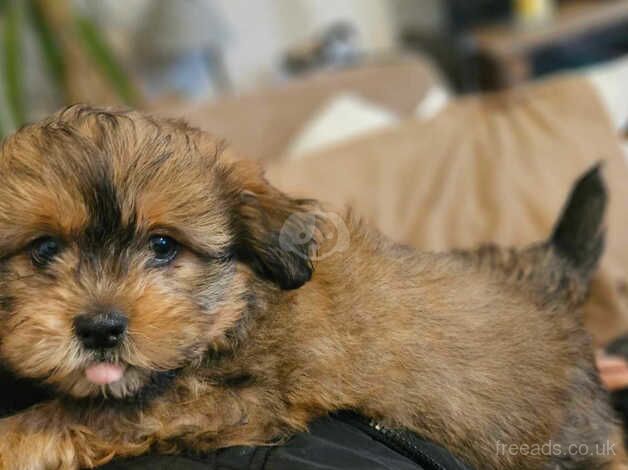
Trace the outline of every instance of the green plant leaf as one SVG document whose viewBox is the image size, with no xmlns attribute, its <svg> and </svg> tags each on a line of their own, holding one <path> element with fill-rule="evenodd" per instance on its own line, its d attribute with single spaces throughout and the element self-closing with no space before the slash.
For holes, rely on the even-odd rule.
<svg viewBox="0 0 628 470">
<path fill-rule="evenodd" d="M 132 105 L 138 102 L 138 95 L 131 82 L 122 68 L 118 63 L 109 47 L 96 26 L 90 19 L 82 15 L 76 15 L 77 32 L 84 46 L 91 55 L 95 62 L 103 71 L 116 90 L 116 91 L 126 104 Z"/>
<path fill-rule="evenodd" d="M 41 51 L 49 73 L 55 85 L 61 94 L 63 101 L 67 103 L 69 95 L 67 88 L 67 71 L 59 41 L 50 25 L 44 12 L 40 4 L 37 0 L 28 0 L 28 15 L 32 23 L 35 34 L 38 40 Z"/>
<path fill-rule="evenodd" d="M 24 123 L 26 119 L 24 100 L 21 36 L 24 18 L 22 9 L 23 3 L 19 0 L 11 0 L 7 5 L 5 11 L 4 36 L 4 58 L 5 82 L 7 101 L 10 112 L 16 125 L 20 125 Z"/>
<path fill-rule="evenodd" d="M 0 140 L 4 138 L 6 134 L 6 130 L 5 129 L 6 127 L 4 122 L 1 116 L 0 117 Z"/>
</svg>

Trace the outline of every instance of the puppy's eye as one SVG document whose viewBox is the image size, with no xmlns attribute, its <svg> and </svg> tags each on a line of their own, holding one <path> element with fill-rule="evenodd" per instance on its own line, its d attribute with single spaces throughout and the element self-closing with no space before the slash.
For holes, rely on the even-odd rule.
<svg viewBox="0 0 628 470">
<path fill-rule="evenodd" d="M 175 258 L 178 252 L 179 246 L 177 242 L 173 238 L 163 235 L 153 235 L 149 240 L 150 249 L 153 250 L 154 258 L 159 265 L 167 264 Z"/>
<path fill-rule="evenodd" d="M 34 265 L 41 267 L 45 266 L 57 256 L 61 249 L 61 245 L 59 241 L 51 237 L 41 237 L 33 242 L 31 249 L 31 257 Z"/>
</svg>

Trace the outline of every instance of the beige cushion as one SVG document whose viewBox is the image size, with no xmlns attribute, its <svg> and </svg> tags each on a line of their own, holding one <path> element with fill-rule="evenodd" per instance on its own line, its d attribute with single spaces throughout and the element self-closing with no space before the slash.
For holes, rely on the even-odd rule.
<svg viewBox="0 0 628 470">
<path fill-rule="evenodd" d="M 333 98 L 327 103 L 309 120 L 305 123 L 303 127 L 292 140 L 285 152 L 285 158 L 291 159 L 307 158 L 308 153 L 331 147 L 336 144 L 367 134 L 374 131 L 391 127 L 397 124 L 399 120 L 397 116 L 388 110 L 367 101 L 354 93 L 344 93 Z"/>
<path fill-rule="evenodd" d="M 409 116 L 430 88 L 442 80 L 430 62 L 419 56 L 412 55 L 373 63 L 366 63 L 358 67 L 330 72 L 326 71 L 303 78 L 293 80 L 281 86 L 258 91 L 238 97 L 228 97 L 212 102 L 191 106 L 155 105 L 152 110 L 165 115 L 185 118 L 193 124 L 214 134 L 225 138 L 246 157 L 267 160 L 279 158 L 306 122 L 330 99 L 344 92 L 351 92 L 374 104 L 400 116 Z"/>
<path fill-rule="evenodd" d="M 509 245 L 524 245 L 547 237 L 575 178 L 597 161 L 603 161 L 611 197 L 608 215 L 608 247 L 586 308 L 588 327 L 600 344 L 628 330 L 628 171 L 618 137 L 596 94 L 585 79 L 564 77 L 506 93 L 461 99 L 452 102 L 432 119 L 424 122 L 410 118 L 396 128 L 379 132 L 318 153 L 300 161 L 277 163 L 268 169 L 269 180 L 283 189 L 294 194 L 319 198 L 340 206 L 348 203 L 393 239 L 426 250 L 444 250 L 456 247 L 472 247 L 487 240 Z"/>
</svg>

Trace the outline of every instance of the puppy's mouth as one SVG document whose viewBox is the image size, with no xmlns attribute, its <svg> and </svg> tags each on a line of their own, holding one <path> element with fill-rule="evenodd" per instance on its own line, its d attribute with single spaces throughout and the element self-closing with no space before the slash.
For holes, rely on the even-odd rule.
<svg viewBox="0 0 628 470">
<path fill-rule="evenodd" d="M 109 402 L 122 401 L 146 401 L 146 397 L 153 397 L 159 395 L 167 390 L 172 382 L 186 366 L 187 362 L 169 367 L 157 367 L 147 363 L 124 347 L 98 351 L 78 351 L 77 358 L 70 371 L 61 369 L 61 373 L 57 375 L 52 375 L 45 381 L 63 395 L 77 400 L 88 399 L 102 399 Z"/>
<path fill-rule="evenodd" d="M 70 395 L 77 398 L 91 396 L 103 396 L 111 398 L 120 398 L 133 395 L 139 391 L 150 378 L 151 371 L 135 367 L 117 358 L 95 357 L 75 370 L 71 376 L 59 384 L 61 389 Z"/>
<path fill-rule="evenodd" d="M 178 370 L 166 371 L 154 371 L 145 369 L 123 362 L 117 361 L 113 362 L 109 361 L 98 360 L 89 363 L 82 368 L 75 371 L 72 378 L 56 387 L 63 395 L 74 400 L 103 400 L 109 403 L 121 402 L 136 403 L 145 402 L 150 398 L 157 396 L 166 391 L 178 373 Z"/>
<path fill-rule="evenodd" d="M 126 366 L 118 363 L 100 362 L 95 362 L 87 367 L 84 372 L 87 381 L 98 386 L 104 386 L 116 383 L 123 379 L 126 370 Z"/>
</svg>

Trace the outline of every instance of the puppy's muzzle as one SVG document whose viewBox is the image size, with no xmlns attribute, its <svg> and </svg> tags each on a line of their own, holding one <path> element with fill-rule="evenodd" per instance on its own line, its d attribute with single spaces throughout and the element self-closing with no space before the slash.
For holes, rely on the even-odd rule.
<svg viewBox="0 0 628 470">
<path fill-rule="evenodd" d="M 110 349 L 119 345 L 125 336 L 128 322 L 126 316 L 116 311 L 91 314 L 82 314 L 76 317 L 74 321 L 75 334 L 86 349 L 97 350 Z"/>
</svg>

